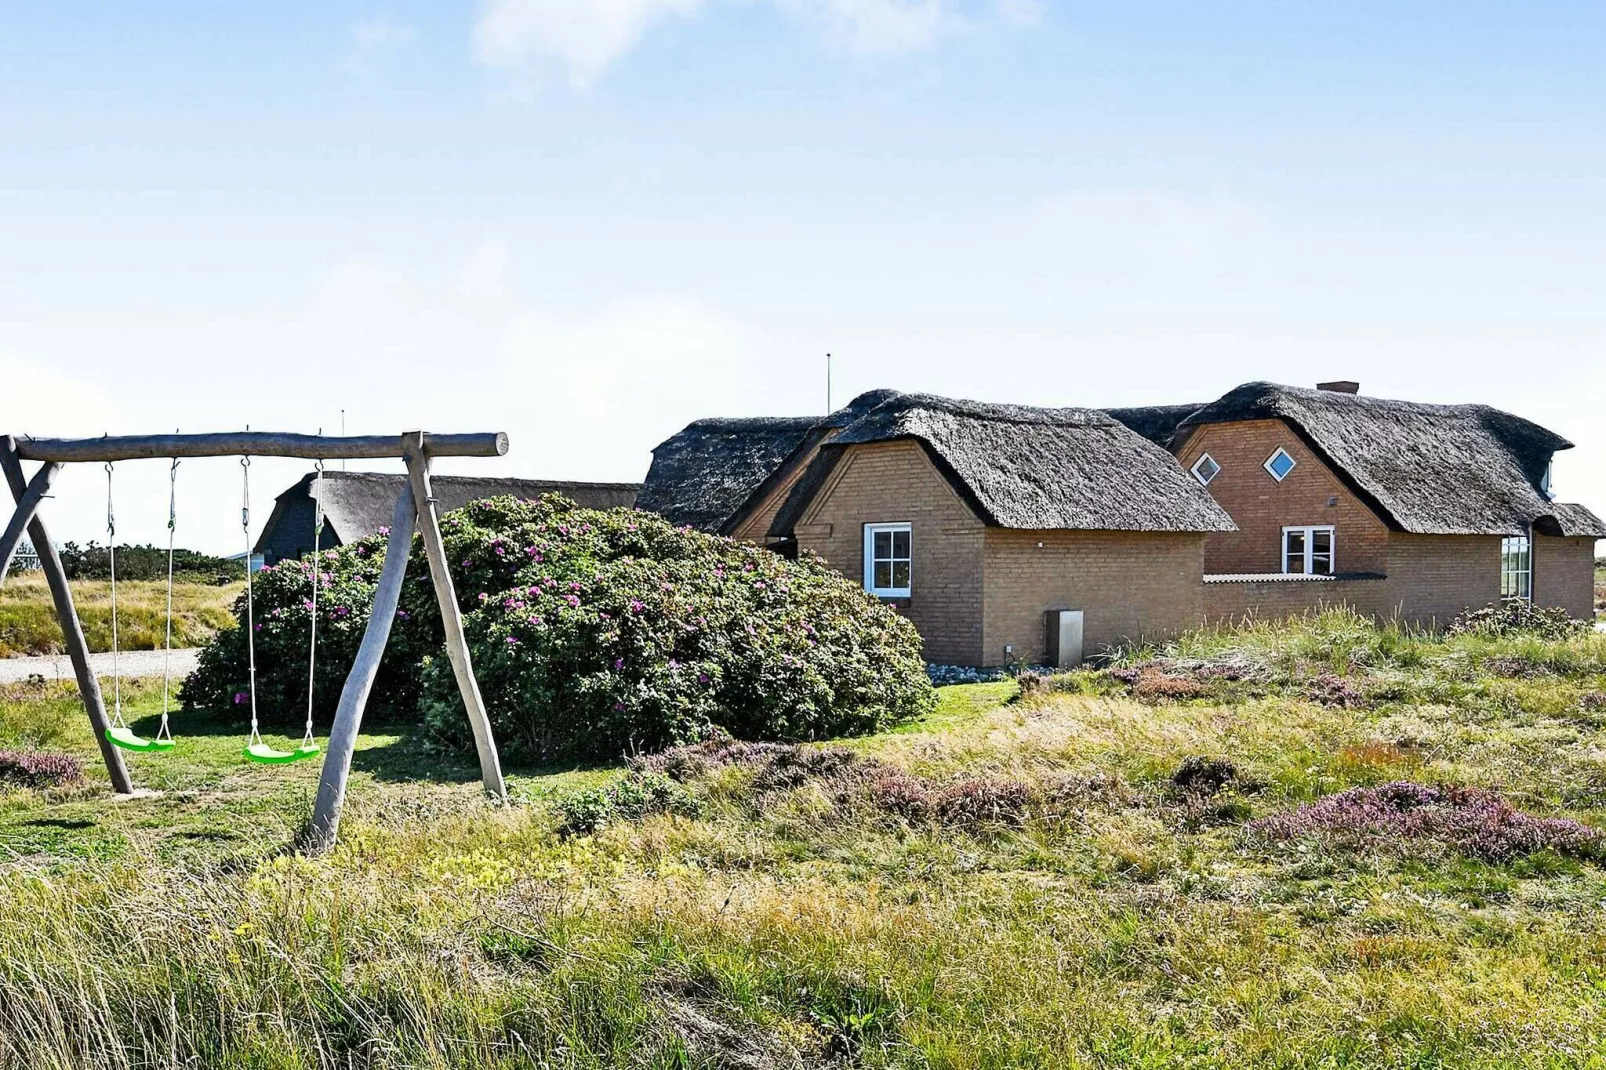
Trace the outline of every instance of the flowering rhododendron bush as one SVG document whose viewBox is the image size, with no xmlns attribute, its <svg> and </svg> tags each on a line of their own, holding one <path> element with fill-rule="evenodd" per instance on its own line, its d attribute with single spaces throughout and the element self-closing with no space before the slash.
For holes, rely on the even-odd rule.
<svg viewBox="0 0 1606 1070">
<path fill-rule="evenodd" d="M 674 526 L 653 514 L 625 510 L 593 511 L 551 495 L 535 503 L 502 498 L 476 502 L 443 518 L 442 531 L 479 683 L 504 753 L 531 759 L 610 757 L 698 740 L 717 726 L 739 738 L 805 740 L 866 733 L 926 711 L 934 701 L 914 627 L 853 583 L 814 561 L 788 561 L 764 549 Z M 421 546 L 415 539 L 409 576 L 373 701 L 400 715 L 422 716 L 441 739 L 468 749 L 472 739 L 449 663 Z M 264 720 L 292 727 L 304 710 L 311 565 L 293 561 L 266 571 L 258 586 L 258 681 Z M 320 559 L 318 704 L 326 725 L 366 621 L 383 552 L 378 536 L 325 554 Z M 209 706 L 231 703 L 244 680 L 244 631 L 219 637 L 186 687 L 186 701 Z"/>
</svg>

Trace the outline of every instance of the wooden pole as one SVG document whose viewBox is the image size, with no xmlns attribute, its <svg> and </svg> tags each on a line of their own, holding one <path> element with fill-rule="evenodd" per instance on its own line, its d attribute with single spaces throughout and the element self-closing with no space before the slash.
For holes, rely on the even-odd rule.
<svg viewBox="0 0 1606 1070">
<path fill-rule="evenodd" d="M 82 699 L 114 791 L 123 794 L 132 793 L 133 785 L 121 753 L 106 737 L 109 724 L 98 680 L 90 664 L 88 647 L 78 619 L 69 584 L 59 556 L 43 521 L 36 513 L 28 527 L 49 586 Z M 0 436 L 0 466 L 19 506 L 28 492 L 28 485 L 11 436 Z"/>
<path fill-rule="evenodd" d="M 423 433 L 410 431 L 402 436 L 403 452 L 417 505 L 418 522 L 442 619 L 448 655 L 468 714 L 477 749 L 485 792 L 499 800 L 506 800 L 507 792 L 489 719 L 475 676 L 444 548 L 429 477 L 429 458 Z"/>
<path fill-rule="evenodd" d="M 411 545 L 415 508 L 411 486 L 404 483 L 395 505 L 387 547 L 370 617 L 352 668 L 344 684 L 328 743 L 312 818 L 306 834 L 306 848 L 313 853 L 325 852 L 335 844 L 353 755 L 364 709 L 381 661 L 398 606 Z"/>
<path fill-rule="evenodd" d="M 289 457 L 313 460 L 396 458 L 398 441 L 392 436 L 359 436 L 341 437 L 265 432 L 233 433 L 106 437 L 86 439 L 18 438 L 15 447 L 19 459 L 46 462 L 111 462 L 127 460 L 226 456 Z M 504 455 L 509 447 L 506 433 L 424 434 L 422 448 L 427 456 L 458 456 L 491 457 Z"/>
<path fill-rule="evenodd" d="M 0 586 L 4 582 L 26 529 L 32 520 L 62 465 L 55 463 L 45 463 L 27 485 L 25 495 L 19 500 L 11 522 L 0 537 Z"/>
</svg>

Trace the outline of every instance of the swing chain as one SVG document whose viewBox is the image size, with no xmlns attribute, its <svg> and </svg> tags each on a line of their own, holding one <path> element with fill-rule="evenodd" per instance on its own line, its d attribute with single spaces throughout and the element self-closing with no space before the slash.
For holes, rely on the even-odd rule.
<svg viewBox="0 0 1606 1070">
<path fill-rule="evenodd" d="M 320 458 L 315 465 L 315 479 L 313 493 L 315 508 L 314 542 L 311 560 L 310 628 L 307 709 L 304 736 L 301 744 L 305 747 L 313 745 L 314 714 L 318 604 L 318 594 L 321 566 L 321 535 L 324 523 L 322 500 L 322 485 L 325 463 Z"/>
<path fill-rule="evenodd" d="M 244 559 L 247 577 L 247 615 L 246 628 L 248 652 L 250 719 L 250 732 L 247 747 L 261 743 L 258 724 L 256 693 L 256 669 L 254 643 L 254 595 L 251 565 L 249 478 L 250 457 L 241 457 L 242 469 L 242 525 L 245 535 L 245 555 Z"/>
<path fill-rule="evenodd" d="M 155 738 L 159 742 L 172 742 L 169 720 L 171 697 L 171 661 L 173 622 L 173 598 L 176 519 L 176 474 L 180 461 L 173 457 L 170 468 L 170 492 L 169 515 L 167 526 L 169 534 L 164 654 L 163 665 L 163 706 L 159 728 Z"/>
<path fill-rule="evenodd" d="M 111 722 L 113 728 L 126 728 L 121 705 L 119 635 L 115 542 L 116 536 L 113 491 L 113 463 L 108 461 L 104 466 L 107 477 L 107 522 L 111 612 L 112 652 L 114 692 L 113 714 Z"/>
</svg>

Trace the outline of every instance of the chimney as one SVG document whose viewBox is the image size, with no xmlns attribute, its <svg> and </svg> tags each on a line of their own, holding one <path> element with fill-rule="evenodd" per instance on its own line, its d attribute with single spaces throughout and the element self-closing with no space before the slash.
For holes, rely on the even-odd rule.
<svg viewBox="0 0 1606 1070">
<path fill-rule="evenodd" d="M 1360 384 L 1355 381 L 1340 380 L 1317 383 L 1318 390 L 1351 394 L 1358 394 Z"/>
</svg>

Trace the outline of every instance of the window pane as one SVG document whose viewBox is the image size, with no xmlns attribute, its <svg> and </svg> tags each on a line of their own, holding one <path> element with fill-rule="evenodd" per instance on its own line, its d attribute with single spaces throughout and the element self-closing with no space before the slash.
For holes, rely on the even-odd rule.
<svg viewBox="0 0 1606 1070">
<path fill-rule="evenodd" d="M 873 584 L 875 589 L 880 590 L 892 588 L 892 566 L 890 562 L 876 561 L 873 572 Z"/>
<path fill-rule="evenodd" d="M 892 552 L 892 532 L 886 531 L 875 531 L 873 538 L 873 557 L 877 560 L 889 558 Z"/>
<path fill-rule="evenodd" d="M 1285 532 L 1285 571 L 1293 573 L 1304 573 L 1305 533 L 1302 529 Z"/>
<path fill-rule="evenodd" d="M 910 556 L 911 533 L 907 531 L 897 531 L 892 533 L 892 557 L 907 560 Z"/>
<path fill-rule="evenodd" d="M 891 570 L 892 580 L 891 587 L 898 589 L 906 589 L 910 587 L 910 563 L 906 561 L 897 561 L 892 564 Z"/>
<path fill-rule="evenodd" d="M 1311 573 L 1317 575 L 1329 575 L 1333 574 L 1332 558 L 1330 554 L 1321 554 L 1313 552 Z"/>
</svg>

